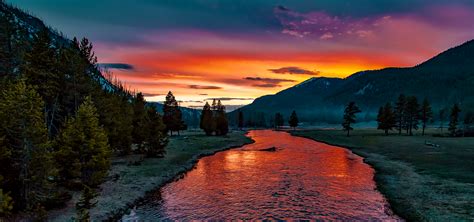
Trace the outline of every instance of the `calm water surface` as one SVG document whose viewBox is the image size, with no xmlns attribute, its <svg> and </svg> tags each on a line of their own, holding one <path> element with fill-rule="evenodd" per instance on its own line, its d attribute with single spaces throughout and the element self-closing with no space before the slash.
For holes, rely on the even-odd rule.
<svg viewBox="0 0 474 222">
<path fill-rule="evenodd" d="M 250 137 L 256 141 L 255 143 L 200 159 L 195 169 L 186 174 L 184 178 L 169 184 L 150 196 L 144 205 L 139 207 L 137 212 L 141 219 L 148 221 L 155 220 L 208 220 L 241 219 L 249 220 L 258 219 L 310 219 L 333 220 L 394 221 L 401 220 L 393 215 L 385 199 L 377 190 L 373 180 L 374 170 L 363 162 L 361 158 L 342 148 L 328 145 L 303 138 L 291 136 L 287 133 L 268 130 L 259 130 L 248 133 Z M 276 152 L 259 151 L 273 146 L 277 148 Z"/>
</svg>

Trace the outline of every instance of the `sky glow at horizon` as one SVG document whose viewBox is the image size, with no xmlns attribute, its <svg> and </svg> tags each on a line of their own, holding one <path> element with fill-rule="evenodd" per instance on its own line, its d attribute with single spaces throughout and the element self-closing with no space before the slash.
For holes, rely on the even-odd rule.
<svg viewBox="0 0 474 222">
<path fill-rule="evenodd" d="M 382 0 L 376 2 L 368 0 L 350 1 L 337 0 L 333 1 L 257 0 L 252 1 L 238 0 L 231 1 L 219 0 L 156 1 L 146 0 L 129 1 L 53 0 L 11 0 L 6 1 L 28 11 L 44 20 L 46 24 L 58 29 L 69 37 L 88 37 L 94 44 L 96 53 L 101 63 L 108 63 L 111 71 L 133 89 L 143 92 L 149 101 L 163 101 L 167 92 L 171 90 L 183 106 L 202 107 L 207 98 L 223 98 L 224 105 L 238 105 L 247 104 L 257 97 L 278 92 L 312 77 L 345 77 L 358 71 L 395 66 L 414 66 L 447 49 L 474 38 L 474 1 L 464 0 L 443 1 L 439 0 L 402 0 L 398 1 Z"/>
</svg>

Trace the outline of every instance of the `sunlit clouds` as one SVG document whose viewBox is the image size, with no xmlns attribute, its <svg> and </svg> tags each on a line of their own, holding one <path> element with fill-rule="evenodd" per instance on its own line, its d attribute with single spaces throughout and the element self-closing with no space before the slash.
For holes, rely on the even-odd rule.
<svg viewBox="0 0 474 222">
<path fill-rule="evenodd" d="M 12 2 L 37 12 L 49 24 L 65 31 L 68 36 L 87 36 L 93 41 L 100 63 L 132 88 L 143 92 L 147 99 L 153 101 L 163 101 L 166 93 L 171 90 L 184 106 L 199 107 L 209 98 L 245 98 L 245 100 L 227 100 L 224 104 L 236 106 L 250 103 L 253 99 L 263 95 L 275 93 L 312 77 L 345 77 L 358 71 L 393 66 L 399 67 L 416 65 L 444 50 L 474 38 L 474 3 L 467 1 L 402 1 L 356 4 L 345 1 L 275 1 L 271 0 L 222 2 L 216 1 L 190 1 L 186 3 L 162 1 L 141 1 L 111 4 L 108 0 L 95 3 L 97 8 L 88 8 L 91 14 L 102 14 L 102 16 L 91 16 L 84 19 L 74 16 L 84 3 L 72 4 L 55 3 L 58 7 L 47 7 L 54 2 L 44 0 L 33 2 L 17 0 Z M 98 10 L 106 6 L 109 10 Z"/>
</svg>

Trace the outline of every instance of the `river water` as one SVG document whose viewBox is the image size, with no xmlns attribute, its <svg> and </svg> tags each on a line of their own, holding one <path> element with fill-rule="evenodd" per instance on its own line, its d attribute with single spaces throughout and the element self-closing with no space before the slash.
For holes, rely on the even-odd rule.
<svg viewBox="0 0 474 222">
<path fill-rule="evenodd" d="M 379 221 L 396 221 L 401 219 L 392 213 L 385 199 L 376 189 L 376 185 L 373 180 L 374 170 L 359 157 L 346 149 L 321 143 L 308 139 L 292 136 L 287 133 L 268 130 L 249 131 L 248 136 L 255 140 L 255 143 L 202 158 L 193 170 L 187 173 L 182 179 L 168 184 L 148 197 L 144 205 L 136 209 L 141 220 L 149 221 L 164 220 L 215 220 L 236 219 L 253 220 L 270 219 L 297 220 L 301 219 Z M 276 146 L 276 151 L 272 152 L 261 150 Z"/>
</svg>

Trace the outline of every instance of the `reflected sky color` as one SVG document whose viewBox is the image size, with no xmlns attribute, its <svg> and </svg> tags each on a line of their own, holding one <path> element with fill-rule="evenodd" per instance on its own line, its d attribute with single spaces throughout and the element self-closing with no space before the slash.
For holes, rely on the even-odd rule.
<svg viewBox="0 0 474 222">
<path fill-rule="evenodd" d="M 209 157 L 202 158 L 195 168 L 178 181 L 170 183 L 151 195 L 143 206 L 138 207 L 138 213 L 141 219 L 146 221 L 150 220 L 221 220 L 228 219 L 258 220 L 267 219 L 280 220 L 309 219 L 339 221 L 396 221 L 400 219 L 393 215 L 385 199 L 377 190 L 373 179 L 374 171 L 358 156 L 345 149 L 328 145 L 303 138 L 292 136 L 284 132 L 277 132 L 269 130 L 250 131 L 249 136 L 257 142 L 238 149 L 221 152 Z M 277 148 L 276 152 L 259 151 L 273 146 Z"/>
<path fill-rule="evenodd" d="M 89 37 L 94 43 L 100 62 L 130 64 L 124 69 L 111 69 L 119 78 L 135 89 L 144 92 L 148 100 L 162 101 L 167 91 L 172 90 L 184 106 L 202 106 L 205 98 L 228 97 L 227 105 L 248 104 L 256 97 L 277 92 L 312 77 L 318 76 L 345 77 L 360 70 L 377 69 L 389 66 L 410 66 L 418 64 L 444 50 L 474 38 L 474 2 L 469 0 L 415 0 L 345 1 L 258 0 L 252 1 L 192 0 L 180 1 L 158 0 L 117 1 L 107 0 L 96 1 L 88 0 L 9 0 L 8 2 L 30 11 L 69 36 Z"/>
</svg>

